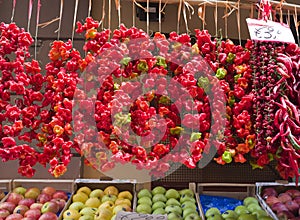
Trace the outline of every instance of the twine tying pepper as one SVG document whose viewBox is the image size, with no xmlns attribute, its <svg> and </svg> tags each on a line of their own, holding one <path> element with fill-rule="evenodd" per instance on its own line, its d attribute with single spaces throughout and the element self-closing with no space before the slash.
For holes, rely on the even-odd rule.
<svg viewBox="0 0 300 220">
<path fill-rule="evenodd" d="M 89 0 L 88 13 L 88 17 L 92 16 L 91 15 L 92 1 L 93 0 Z"/>
<path fill-rule="evenodd" d="M 27 31 L 28 32 L 30 32 L 30 23 L 32 15 L 33 1 L 34 0 L 29 0 L 28 15 Z"/>
<path fill-rule="evenodd" d="M 205 20 L 206 4 L 202 4 L 204 5 L 200 5 L 198 8 L 198 16 L 199 18 L 202 22 L 202 30 L 206 29 L 205 28 L 206 23 Z"/>
<path fill-rule="evenodd" d="M 180 31 L 180 25 L 181 13 L 183 0 L 180 0 L 178 7 L 177 20 L 177 33 L 181 32 Z"/>
<path fill-rule="evenodd" d="M 118 24 L 120 28 L 121 22 L 121 8 L 120 1 L 119 0 L 115 0 L 115 3 L 118 14 Z"/>
<path fill-rule="evenodd" d="M 183 0 L 184 7 L 183 8 L 183 15 L 185 23 L 186 29 L 186 31 L 189 35 L 190 31 L 188 25 L 187 15 L 186 14 L 186 10 L 187 10 L 189 15 L 189 19 L 191 19 L 193 14 L 194 14 L 194 9 L 187 1 Z"/>
<path fill-rule="evenodd" d="M 76 23 L 77 17 L 78 8 L 79 0 L 76 0 L 75 3 L 74 14 L 73 19 L 72 34 L 71 40 L 73 44 L 73 42 L 74 36 Z"/>
<path fill-rule="evenodd" d="M 54 32 L 58 32 L 57 40 L 58 38 L 58 41 L 60 37 L 61 25 L 63 12 L 64 0 L 61 0 L 60 9 L 59 24 L 58 29 Z"/>
<path fill-rule="evenodd" d="M 11 17 L 11 24 L 13 22 L 14 18 L 15 11 L 16 5 L 16 0 L 13 0 L 12 14 Z"/>
<path fill-rule="evenodd" d="M 39 21 L 40 13 L 40 9 L 41 5 L 40 0 L 38 0 L 37 5 L 36 19 L 36 23 L 35 36 L 35 53 L 34 51 L 35 55 L 35 59 L 36 59 L 37 53 L 37 47 L 38 37 L 37 39 L 38 33 Z"/>
</svg>

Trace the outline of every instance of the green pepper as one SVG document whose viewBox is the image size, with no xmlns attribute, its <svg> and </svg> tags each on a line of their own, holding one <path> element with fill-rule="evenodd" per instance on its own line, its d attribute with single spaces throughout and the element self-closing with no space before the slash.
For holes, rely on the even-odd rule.
<svg viewBox="0 0 300 220">
<path fill-rule="evenodd" d="M 128 64 L 131 60 L 131 58 L 129 57 L 126 57 L 122 58 L 122 60 L 120 62 L 122 65 L 127 66 Z"/>
<path fill-rule="evenodd" d="M 190 139 L 190 142 L 192 142 L 196 141 L 200 139 L 202 135 L 202 133 L 198 132 L 192 132 Z"/>
<path fill-rule="evenodd" d="M 159 104 L 170 104 L 171 101 L 169 97 L 165 96 L 161 96 L 159 99 Z"/>
<path fill-rule="evenodd" d="M 123 126 L 121 125 L 127 124 L 131 122 L 131 115 L 130 113 L 126 114 L 124 114 L 121 112 L 120 112 L 114 115 L 115 120 L 114 123 L 115 124 L 119 126 Z"/>
<path fill-rule="evenodd" d="M 238 74 L 234 76 L 234 80 L 236 84 L 238 80 L 241 76 L 241 74 Z"/>
<path fill-rule="evenodd" d="M 222 79 L 224 79 L 227 74 L 227 70 L 222 67 L 223 68 L 218 68 L 216 72 L 216 77 L 221 80 Z"/>
<path fill-rule="evenodd" d="M 234 59 L 235 59 L 236 55 L 230 52 L 231 53 L 228 53 L 226 60 L 227 63 L 233 63 Z"/>
<path fill-rule="evenodd" d="M 230 96 L 228 100 L 228 103 L 230 107 L 234 107 L 233 106 L 235 102 L 235 97 L 234 96 Z"/>
<path fill-rule="evenodd" d="M 137 66 L 137 68 L 138 70 L 143 72 L 148 71 L 148 67 L 147 62 L 146 60 L 140 60 L 140 61 Z"/>
<path fill-rule="evenodd" d="M 199 88 L 200 87 L 203 88 L 205 92 L 207 92 L 209 88 L 210 84 L 210 82 L 208 78 L 209 77 L 199 77 L 197 84 Z"/>
<path fill-rule="evenodd" d="M 184 131 L 184 128 L 180 127 L 181 126 L 177 126 L 174 128 L 170 128 L 170 131 L 171 135 L 180 135 L 181 132 Z"/>
<path fill-rule="evenodd" d="M 165 58 L 160 56 L 157 56 L 157 63 L 155 63 L 159 66 L 163 66 L 161 67 L 167 68 L 167 66 Z"/>
<path fill-rule="evenodd" d="M 224 151 L 224 153 L 222 155 L 222 160 L 226 163 L 231 163 L 232 161 L 232 156 L 230 152 L 228 151 Z"/>
<path fill-rule="evenodd" d="M 116 83 L 114 83 L 114 90 L 119 90 L 120 88 L 120 84 Z"/>
</svg>

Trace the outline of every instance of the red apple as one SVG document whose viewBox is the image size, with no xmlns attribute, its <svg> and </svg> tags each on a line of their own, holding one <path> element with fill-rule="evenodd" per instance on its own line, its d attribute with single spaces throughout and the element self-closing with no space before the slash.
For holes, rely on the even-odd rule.
<svg viewBox="0 0 300 220">
<path fill-rule="evenodd" d="M 44 204 L 38 203 L 33 203 L 30 207 L 30 209 L 37 209 L 41 210 L 41 209 L 43 205 Z"/>
<path fill-rule="evenodd" d="M 0 209 L 0 218 L 5 218 L 10 215 L 10 212 L 8 210 L 4 209 Z"/>
<path fill-rule="evenodd" d="M 280 202 L 280 200 L 275 196 L 269 196 L 266 198 L 266 202 L 270 207 L 274 204 Z"/>
<path fill-rule="evenodd" d="M 300 191 L 296 189 L 290 189 L 285 192 L 288 193 L 292 198 L 296 198 L 294 197 L 300 196 Z"/>
<path fill-rule="evenodd" d="M 24 217 L 32 218 L 37 219 L 41 216 L 41 211 L 37 209 L 32 209 L 28 210 L 26 213 L 25 211 Z"/>
<path fill-rule="evenodd" d="M 50 201 L 56 202 L 58 204 L 59 208 L 59 210 L 62 210 L 65 206 L 66 205 L 66 201 L 62 199 L 53 199 Z"/>
<path fill-rule="evenodd" d="M 20 220 L 38 220 L 36 218 L 26 217 L 24 217 Z"/>
<path fill-rule="evenodd" d="M 48 202 L 47 202 L 44 204 L 43 205 L 41 209 L 42 214 L 43 213 L 50 212 L 57 213 L 59 210 L 59 206 L 56 202 L 50 201 Z"/>
<path fill-rule="evenodd" d="M 50 186 L 46 186 L 48 187 L 44 187 L 42 190 L 42 193 L 47 194 L 51 196 L 56 192 L 56 189 Z"/>
<path fill-rule="evenodd" d="M 27 206 L 23 205 L 19 205 L 14 209 L 13 213 L 17 213 L 22 215 L 23 216 L 28 209 L 29 211 L 29 208 Z"/>
<path fill-rule="evenodd" d="M 35 204 L 35 200 L 31 198 L 25 198 L 21 200 L 20 200 L 18 204 L 19 205 L 24 205 L 28 207 L 30 207 L 34 202 Z"/>
<path fill-rule="evenodd" d="M 58 219 L 57 215 L 52 212 L 47 212 L 43 214 L 42 214 L 38 220 L 57 220 Z"/>
<path fill-rule="evenodd" d="M 21 195 L 17 193 L 11 192 L 8 196 L 7 200 L 5 201 L 10 202 L 11 202 L 15 204 L 16 205 L 23 199 L 25 198 Z"/>
<path fill-rule="evenodd" d="M 67 193 L 63 191 L 57 191 L 53 194 L 52 198 L 53 196 L 53 199 L 57 199 L 58 198 L 63 199 L 67 201 L 68 199 Z"/>
<path fill-rule="evenodd" d="M 48 194 L 42 193 L 37 197 L 37 202 L 40 203 L 44 204 L 45 203 L 51 200 L 52 198 L 52 196 Z"/>
<path fill-rule="evenodd" d="M 2 202 L 4 203 L 0 203 L 0 209 L 5 209 L 9 211 L 11 213 L 13 213 L 14 208 L 15 210 L 16 205 L 14 203 L 10 202 Z"/>
<path fill-rule="evenodd" d="M 10 215 L 4 220 L 21 220 L 23 217 L 21 214 L 15 213 Z"/>
</svg>

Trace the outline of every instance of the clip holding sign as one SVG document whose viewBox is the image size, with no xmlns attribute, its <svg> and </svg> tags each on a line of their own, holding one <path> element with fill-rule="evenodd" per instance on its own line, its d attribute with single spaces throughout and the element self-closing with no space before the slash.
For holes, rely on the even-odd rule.
<svg viewBox="0 0 300 220">
<path fill-rule="evenodd" d="M 167 215 L 151 214 L 142 214 L 134 212 L 130 212 L 120 211 L 116 216 L 115 220 L 168 220 Z"/>
</svg>

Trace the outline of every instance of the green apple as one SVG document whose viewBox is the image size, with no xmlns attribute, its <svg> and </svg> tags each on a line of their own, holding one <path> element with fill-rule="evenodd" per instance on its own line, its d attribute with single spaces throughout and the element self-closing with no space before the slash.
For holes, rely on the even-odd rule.
<svg viewBox="0 0 300 220">
<path fill-rule="evenodd" d="M 102 198 L 105 194 L 103 190 L 101 189 L 94 189 L 94 191 L 93 189 L 89 195 L 90 198 L 97 198 L 101 201 Z"/>
<path fill-rule="evenodd" d="M 159 208 L 155 209 L 152 213 L 153 214 L 159 214 L 163 215 L 167 213 L 166 212 L 164 208 Z"/>
<path fill-rule="evenodd" d="M 180 203 L 184 203 L 186 201 L 193 201 L 195 204 L 196 201 L 194 197 L 191 197 L 186 195 L 182 195 L 180 198 Z"/>
<path fill-rule="evenodd" d="M 89 199 L 85 202 L 85 206 L 89 207 L 98 208 L 100 206 L 101 202 L 97 197 L 93 197 L 91 198 L 87 198 Z"/>
<path fill-rule="evenodd" d="M 259 204 L 253 203 L 252 203 L 248 205 L 247 208 L 251 213 L 257 210 L 262 210 L 262 209 Z"/>
<path fill-rule="evenodd" d="M 103 203 L 107 201 L 110 201 L 115 202 L 117 198 L 117 196 L 112 194 L 106 194 L 108 195 L 104 195 L 101 200 L 101 203 Z"/>
<path fill-rule="evenodd" d="M 94 220 L 94 216 L 87 215 L 83 215 L 77 220 Z"/>
<path fill-rule="evenodd" d="M 150 214 L 152 213 L 152 209 L 150 205 L 146 204 L 139 204 L 136 208 L 137 213 Z"/>
<path fill-rule="evenodd" d="M 147 189 L 143 189 L 139 191 L 137 195 L 138 198 L 147 197 L 152 198 L 152 193 Z"/>
<path fill-rule="evenodd" d="M 174 205 L 168 205 L 170 206 L 166 206 L 165 209 L 166 213 L 170 214 L 168 213 L 174 213 L 175 212 L 181 215 L 182 214 L 182 210 L 180 206 Z"/>
<path fill-rule="evenodd" d="M 236 212 L 232 210 L 228 210 L 222 213 L 222 217 L 225 219 L 232 218 L 237 219 L 238 216 Z"/>
<path fill-rule="evenodd" d="M 268 216 L 267 212 L 263 210 L 256 210 L 253 212 L 251 213 L 257 216 L 257 218 Z"/>
<path fill-rule="evenodd" d="M 154 203 L 158 201 L 167 202 L 167 199 L 164 194 L 155 194 L 152 198 L 152 202 Z"/>
<path fill-rule="evenodd" d="M 180 206 L 181 204 L 178 200 L 174 198 L 171 198 L 167 200 L 166 204 L 167 206 L 170 205 L 176 205 Z"/>
<path fill-rule="evenodd" d="M 66 210 L 63 214 L 63 218 L 66 219 L 77 219 L 81 216 L 77 210 L 71 209 Z"/>
<path fill-rule="evenodd" d="M 222 216 L 219 214 L 214 214 L 208 217 L 207 216 L 207 220 L 223 220 Z"/>
<path fill-rule="evenodd" d="M 178 213 L 169 213 L 167 216 L 168 220 L 182 220 L 181 214 L 180 216 Z"/>
<path fill-rule="evenodd" d="M 171 198 L 178 199 L 180 198 L 180 195 L 178 191 L 174 189 L 168 189 L 165 193 L 166 198 L 169 199 Z"/>
<path fill-rule="evenodd" d="M 249 214 L 250 212 L 247 208 L 246 206 L 240 205 L 238 206 L 236 206 L 234 210 L 238 215 L 245 214 Z"/>
<path fill-rule="evenodd" d="M 20 194 L 24 196 L 27 190 L 27 189 L 21 186 L 14 188 L 13 191 L 14 192 L 18 194 Z"/>
<path fill-rule="evenodd" d="M 213 208 L 209 208 L 205 213 L 205 215 L 208 219 L 208 217 L 216 215 L 221 215 L 221 213 L 218 208 L 212 207 Z"/>
<path fill-rule="evenodd" d="M 256 215 L 248 214 L 250 213 L 243 213 L 236 219 L 239 220 L 257 220 Z"/>
<path fill-rule="evenodd" d="M 73 209 L 79 211 L 83 208 L 85 207 L 84 203 L 80 202 L 75 202 L 71 203 L 71 205 L 69 207 L 69 209 Z"/>
<path fill-rule="evenodd" d="M 194 197 L 194 192 L 192 190 L 188 189 L 182 189 L 184 190 L 180 190 L 179 192 L 181 196 L 183 195 L 191 197 Z"/>
<path fill-rule="evenodd" d="M 183 210 L 183 218 L 187 217 L 189 214 L 193 213 L 198 214 L 197 210 L 193 208 L 187 208 Z"/>
<path fill-rule="evenodd" d="M 184 220 L 201 220 L 200 215 L 199 217 L 198 213 L 190 213 L 189 215 L 184 218 Z"/>
<path fill-rule="evenodd" d="M 252 203 L 259 204 L 257 199 L 255 197 L 249 196 L 250 197 L 246 197 L 243 201 L 243 205 L 246 206 L 247 206 Z"/>
<path fill-rule="evenodd" d="M 89 207 L 84 207 L 79 213 L 82 215 L 87 215 L 94 216 L 97 210 L 97 208 Z"/>
<path fill-rule="evenodd" d="M 77 193 L 73 195 L 72 200 L 74 202 L 80 202 L 85 203 L 88 198 L 89 198 L 88 195 L 87 195 L 83 192 L 77 192 Z"/>
<path fill-rule="evenodd" d="M 269 216 L 261 216 L 263 217 L 258 217 L 258 220 L 271 220 L 274 219 Z"/>
<path fill-rule="evenodd" d="M 166 190 L 165 188 L 161 186 L 158 186 L 152 189 L 152 195 L 161 194 L 165 194 Z"/>
<path fill-rule="evenodd" d="M 187 208 L 192 208 L 196 209 L 197 208 L 195 202 L 191 201 L 185 201 L 185 202 L 181 204 L 181 207 L 183 210 Z"/>
<path fill-rule="evenodd" d="M 163 210 L 166 206 L 166 204 L 165 203 L 161 201 L 156 201 L 158 202 L 153 203 L 152 208 L 152 210 L 155 210 L 159 208 L 163 208 Z"/>
<path fill-rule="evenodd" d="M 149 204 L 147 205 L 152 206 L 152 202 L 151 198 L 147 197 L 141 197 L 143 198 L 139 198 L 137 202 L 139 204 Z"/>
</svg>

